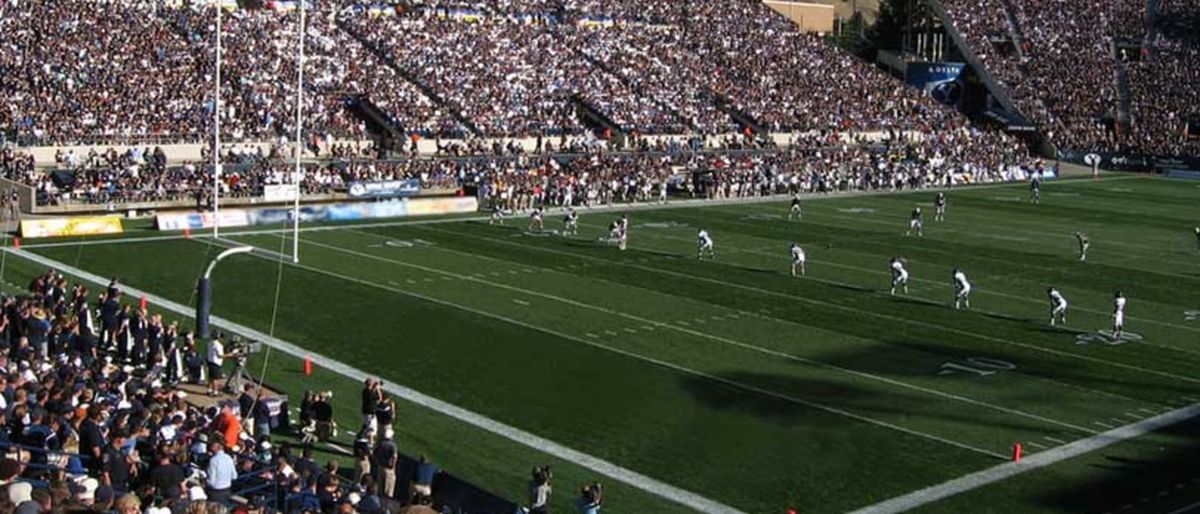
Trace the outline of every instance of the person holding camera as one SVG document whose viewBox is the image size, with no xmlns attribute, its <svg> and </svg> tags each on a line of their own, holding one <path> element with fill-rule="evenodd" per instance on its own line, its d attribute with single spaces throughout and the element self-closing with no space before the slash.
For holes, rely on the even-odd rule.
<svg viewBox="0 0 1200 514">
<path fill-rule="evenodd" d="M 530 514 L 549 514 L 549 502 L 552 491 L 550 483 L 552 476 L 551 468 L 548 466 L 534 467 L 532 474 L 532 480 L 530 484 Z"/>
<path fill-rule="evenodd" d="M 208 347 L 207 359 L 208 375 L 208 394 L 213 397 L 218 396 L 220 391 L 219 382 L 223 377 L 222 371 L 223 369 L 224 359 L 234 357 L 234 355 L 226 352 L 219 335 L 211 340 Z"/>
<path fill-rule="evenodd" d="M 585 486 L 581 488 L 580 496 L 576 501 L 577 510 L 579 514 L 599 514 L 603 500 L 602 484 L 595 483 L 589 486 Z"/>
</svg>

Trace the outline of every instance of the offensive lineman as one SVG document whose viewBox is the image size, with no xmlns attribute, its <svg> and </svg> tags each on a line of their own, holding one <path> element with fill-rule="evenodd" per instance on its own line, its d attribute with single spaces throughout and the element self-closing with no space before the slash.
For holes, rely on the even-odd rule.
<svg viewBox="0 0 1200 514">
<path fill-rule="evenodd" d="M 540 232 L 544 230 L 543 211 L 541 207 L 535 207 L 530 215 L 530 222 L 528 228 L 529 232 L 535 229 Z"/>
<path fill-rule="evenodd" d="M 935 217 L 935 221 L 941 222 L 945 222 L 946 197 L 944 192 L 938 192 L 935 199 L 935 204 L 936 210 Z"/>
<path fill-rule="evenodd" d="M 909 274 L 902 261 L 899 257 L 893 257 L 891 261 L 890 266 L 893 278 L 890 294 L 894 296 L 897 286 L 902 286 L 903 294 L 908 294 L 908 284 Z"/>
<path fill-rule="evenodd" d="M 1057 289 L 1050 287 L 1047 292 L 1051 306 L 1051 312 L 1050 323 L 1052 326 L 1060 323 L 1065 325 L 1068 322 L 1066 318 L 1068 305 L 1067 301 Z"/>
<path fill-rule="evenodd" d="M 1078 231 L 1074 233 L 1079 247 L 1079 261 L 1086 261 L 1087 252 L 1090 246 L 1090 242 L 1088 237 L 1085 232 Z"/>
<path fill-rule="evenodd" d="M 791 201 L 791 205 L 788 217 L 789 220 L 795 219 L 802 220 L 802 208 L 800 195 L 798 193 L 793 196 Z"/>
<path fill-rule="evenodd" d="M 923 237 L 923 231 L 922 212 L 920 207 L 915 207 L 911 214 L 910 225 L 905 234 L 906 237 L 910 236 L 914 229 L 919 237 Z"/>
<path fill-rule="evenodd" d="M 567 212 L 564 216 L 563 221 L 563 226 L 562 235 L 564 236 L 568 235 L 577 236 L 578 216 L 576 212 L 573 208 L 568 208 Z"/>
<path fill-rule="evenodd" d="M 956 267 L 953 274 L 954 284 L 956 294 L 955 299 L 955 310 L 962 308 L 970 309 L 969 297 L 971 290 L 971 286 L 964 272 Z"/>
<path fill-rule="evenodd" d="M 1123 333 L 1123 326 L 1125 314 L 1126 300 L 1122 293 L 1119 289 L 1115 294 L 1114 299 L 1114 308 L 1112 337 L 1114 341 L 1119 341 Z"/>
<path fill-rule="evenodd" d="M 790 247 L 790 252 L 792 261 L 791 276 L 796 277 L 798 269 L 800 275 L 806 275 L 806 271 L 805 267 L 806 261 L 806 256 L 802 247 L 798 243 L 793 242 Z"/>
<path fill-rule="evenodd" d="M 716 255 L 713 240 L 706 230 L 700 229 L 698 232 L 698 259 L 703 259 L 706 254 L 708 255 L 710 259 L 715 259 Z"/>
</svg>

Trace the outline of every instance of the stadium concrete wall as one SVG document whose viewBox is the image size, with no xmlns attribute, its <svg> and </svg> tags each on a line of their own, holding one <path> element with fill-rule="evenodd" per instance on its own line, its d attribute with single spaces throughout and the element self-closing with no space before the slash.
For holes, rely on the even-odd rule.
<svg viewBox="0 0 1200 514">
<path fill-rule="evenodd" d="M 835 13 L 834 6 L 827 4 L 785 1 L 783 0 L 765 0 L 764 4 L 786 17 L 805 31 L 827 34 L 833 32 Z"/>
</svg>

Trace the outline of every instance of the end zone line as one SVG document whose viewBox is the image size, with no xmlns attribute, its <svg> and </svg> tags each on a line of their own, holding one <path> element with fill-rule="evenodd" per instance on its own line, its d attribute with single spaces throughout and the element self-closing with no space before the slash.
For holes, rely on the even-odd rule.
<svg viewBox="0 0 1200 514">
<path fill-rule="evenodd" d="M 857 510 L 850 514 L 889 514 L 902 512 L 969 491 L 1030 471 L 1072 458 L 1124 441 L 1200 416 L 1200 403 L 1198 403 L 1132 424 L 1127 425 L 1026 457 L 1021 462 L 1009 462 L 901 496 Z"/>
<path fill-rule="evenodd" d="M 618 480 L 636 489 L 705 513 L 724 514 L 746 514 L 741 511 L 697 494 L 665 483 L 631 470 L 470 411 L 384 379 L 384 386 L 387 391 L 404 399 L 536 450 Z M 360 382 L 370 378 L 381 378 L 315 352 L 216 316 L 211 316 L 212 325 L 250 339 L 259 341 L 287 354 L 299 358 L 310 358 L 319 366 Z M 107 284 L 107 279 L 75 267 L 20 249 L 4 248 L 3 251 L 97 284 Z M 142 297 L 164 309 L 189 318 L 194 316 L 192 308 L 123 284 L 123 289 L 129 294 Z"/>
</svg>

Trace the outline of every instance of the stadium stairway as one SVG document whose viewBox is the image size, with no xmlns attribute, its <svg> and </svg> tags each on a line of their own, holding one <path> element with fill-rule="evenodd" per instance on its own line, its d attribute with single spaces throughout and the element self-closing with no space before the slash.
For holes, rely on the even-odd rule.
<svg viewBox="0 0 1200 514">
<path fill-rule="evenodd" d="M 475 135 L 481 135 L 480 131 L 471 120 L 463 116 L 461 106 L 447 100 L 425 84 L 417 79 L 396 63 L 381 49 L 371 43 L 364 37 L 338 21 L 337 25 L 338 29 L 343 31 L 354 39 L 361 45 L 376 56 L 382 63 L 391 68 L 407 81 L 415 86 L 429 98 L 439 105 L 444 106 L 446 111 L 470 132 Z"/>
<path fill-rule="evenodd" d="M 405 129 L 394 121 L 392 117 L 372 102 L 367 95 L 355 94 L 346 96 L 343 100 L 345 107 L 358 119 L 365 123 L 368 132 L 379 136 L 378 147 L 385 152 L 396 150 L 402 151 L 405 143 Z"/>
<path fill-rule="evenodd" d="M 714 92 L 710 91 L 710 95 L 714 98 L 718 109 L 730 116 L 743 130 L 748 129 L 761 141 L 768 142 L 770 131 L 766 127 L 762 125 L 751 115 L 737 108 L 728 98 Z"/>
<path fill-rule="evenodd" d="M 614 70 L 606 63 L 589 55 L 585 52 L 581 51 L 577 49 L 573 49 L 576 55 L 587 61 L 597 68 L 614 77 L 623 84 L 638 95 L 651 100 L 662 110 L 669 113 L 683 125 L 688 127 L 692 131 L 698 133 L 702 132 L 694 123 L 683 116 L 673 107 L 647 94 L 622 75 Z"/>
<path fill-rule="evenodd" d="M 1017 114 L 1020 118 L 1029 119 L 1022 114 L 1008 94 L 1007 90 L 1000 85 L 991 74 L 989 69 L 984 65 L 972 47 L 954 24 L 940 0 L 924 0 L 927 6 L 941 19 L 947 33 L 963 57 L 972 68 L 980 79 L 1005 110 Z M 1015 39 L 1013 44 L 1019 44 Z"/>
<path fill-rule="evenodd" d="M 622 129 L 622 127 L 598 109 L 588 103 L 580 94 L 576 93 L 570 97 L 576 115 L 580 122 L 602 138 L 609 142 L 610 147 L 617 148 L 624 148 L 626 140 L 626 135 Z"/>
<path fill-rule="evenodd" d="M 1015 52 L 1019 59 L 1024 60 L 1024 33 L 1018 18 L 1015 14 L 1016 10 L 1011 0 L 1001 0 L 1004 10 L 1004 14 L 1007 21 L 1006 26 L 1013 44 Z"/>
</svg>

